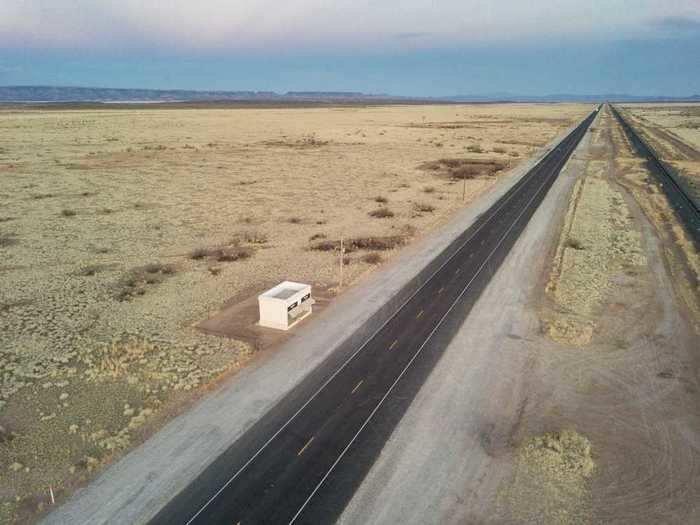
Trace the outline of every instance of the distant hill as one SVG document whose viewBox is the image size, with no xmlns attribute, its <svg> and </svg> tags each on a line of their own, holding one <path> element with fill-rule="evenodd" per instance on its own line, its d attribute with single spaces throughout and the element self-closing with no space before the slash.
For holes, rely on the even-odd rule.
<svg viewBox="0 0 700 525">
<path fill-rule="evenodd" d="M 503 93 L 497 94 L 469 95 L 461 95 L 441 98 L 445 100 L 469 102 L 478 101 L 498 101 L 521 102 L 577 102 L 602 103 L 607 101 L 612 102 L 687 102 L 700 101 L 700 95 L 695 95 L 684 97 L 642 96 L 623 94 L 601 94 L 597 95 L 567 94 L 554 94 L 539 96 L 522 95 Z"/>
<path fill-rule="evenodd" d="M 293 91 L 282 94 L 269 91 L 214 91 L 135 89 L 51 86 L 0 86 L 0 103 L 84 103 L 141 102 L 145 103 L 170 102 L 282 102 L 290 101 L 315 102 L 450 102 L 579 102 L 599 103 L 605 101 L 622 102 L 671 102 L 700 101 L 700 95 L 685 97 L 648 97 L 623 94 L 580 95 L 574 94 L 556 94 L 541 96 L 532 96 L 507 93 L 496 93 L 439 97 L 416 97 L 394 96 L 386 94 L 367 94 L 360 92 L 330 91 Z"/>
<path fill-rule="evenodd" d="M 0 86 L 0 102 L 27 103 L 48 102 L 52 103 L 85 102 L 180 102 L 235 101 L 336 100 L 362 100 L 397 99 L 386 95 L 370 95 L 356 92 L 328 91 L 302 91 L 283 94 L 267 91 L 211 91 L 136 89 L 44 86 Z"/>
</svg>

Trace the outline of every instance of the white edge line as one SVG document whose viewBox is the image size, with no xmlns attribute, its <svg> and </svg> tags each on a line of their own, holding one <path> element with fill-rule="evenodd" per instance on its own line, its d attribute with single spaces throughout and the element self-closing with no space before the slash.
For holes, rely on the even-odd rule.
<svg viewBox="0 0 700 525">
<path fill-rule="evenodd" d="M 469 282 L 439 321 L 390 387 L 378 403 L 348 444 L 341 453 L 290 521 L 289 525 L 293 524 L 328 477 L 350 448 L 357 438 L 373 417 L 409 368 L 458 302 L 480 273 L 510 232 L 520 219 L 535 198 L 547 184 L 552 175 L 550 176 L 533 196 L 498 242 L 487 258 L 482 264 Z M 558 174 L 565 166 L 567 159 L 555 170 L 554 174 Z"/>
</svg>

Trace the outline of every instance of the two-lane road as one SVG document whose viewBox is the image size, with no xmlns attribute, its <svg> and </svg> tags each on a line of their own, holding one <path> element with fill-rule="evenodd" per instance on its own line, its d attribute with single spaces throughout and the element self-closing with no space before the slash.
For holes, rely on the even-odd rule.
<svg viewBox="0 0 700 525">
<path fill-rule="evenodd" d="M 344 362 L 330 370 L 322 369 L 326 376 L 320 382 L 317 375 L 298 387 L 247 432 L 194 482 L 172 500 L 153 520 L 154 524 L 195 523 L 315 523 L 332 521 L 337 516 L 372 463 L 377 453 L 444 349 L 453 329 L 459 325 L 505 257 L 597 114 L 593 112 L 568 136 L 456 240 L 452 247 L 454 253 L 412 297 L 368 340 Z"/>
</svg>

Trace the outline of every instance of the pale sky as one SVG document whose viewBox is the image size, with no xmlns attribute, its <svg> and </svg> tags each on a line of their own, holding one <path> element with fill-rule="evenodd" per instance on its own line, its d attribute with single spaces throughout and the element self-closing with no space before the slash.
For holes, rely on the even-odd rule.
<svg viewBox="0 0 700 525">
<path fill-rule="evenodd" d="M 295 89 L 322 90 L 341 89 L 413 95 L 469 94 L 490 91 L 532 94 L 536 92 L 630 92 L 634 94 L 687 94 L 700 91 L 700 0 L 588 0 L 531 1 L 442 0 L 336 0 L 332 1 L 272 0 L 0 0 L 0 84 L 48 84 L 132 87 L 286 90 Z"/>
</svg>

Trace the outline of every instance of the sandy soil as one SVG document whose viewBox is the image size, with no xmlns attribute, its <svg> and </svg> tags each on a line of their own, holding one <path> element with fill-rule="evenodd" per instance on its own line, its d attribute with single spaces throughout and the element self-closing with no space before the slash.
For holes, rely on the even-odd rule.
<svg viewBox="0 0 700 525">
<path fill-rule="evenodd" d="M 696 199 L 700 200 L 700 104 L 678 104 L 672 105 L 655 104 L 651 105 L 625 105 L 626 114 L 631 116 L 636 130 L 641 133 L 662 159 L 674 167 L 681 174 L 692 191 Z"/>
<path fill-rule="evenodd" d="M 629 192 L 625 163 L 620 162 L 617 125 L 610 115 L 604 113 L 548 195 L 521 238 L 424 385 L 342 517 L 342 523 L 630 523 L 694 523 L 700 521 L 700 360 L 697 350 L 699 316 L 689 309 L 666 253 L 673 248 L 652 217 L 645 214 L 649 194 Z M 592 329 L 586 345 L 550 338 L 546 325 L 552 315 L 565 314 L 583 298 L 566 294 L 557 295 L 547 283 L 564 283 L 575 269 L 555 260 L 573 246 L 566 246 L 571 230 L 583 237 L 579 251 L 594 251 L 591 257 L 606 269 L 605 278 L 592 274 L 598 285 L 594 301 L 584 303 Z M 630 235 L 623 254 L 610 249 L 610 224 Z M 601 239 L 595 243 L 585 235 L 589 228 L 598 228 Z M 587 259 L 576 260 L 587 270 Z M 570 454 L 564 442 L 572 442 Z"/>
<path fill-rule="evenodd" d="M 412 240 L 446 221 L 449 216 L 492 186 L 500 171 L 516 164 L 587 112 L 585 106 L 484 105 L 293 109 L 0 111 L 0 204 L 0 250 L 2 254 L 0 308 L 2 390 L 0 394 L 0 522 L 22 521 L 47 503 L 49 485 L 59 497 L 85 481 L 206 390 L 212 381 L 241 367 L 256 350 L 246 342 L 205 335 L 194 327 L 231 298 L 287 277 L 331 289 L 337 282 L 337 259 L 333 251 L 309 250 L 311 246 L 344 237 Z M 352 284 L 378 265 L 365 257 L 374 250 L 356 249 L 345 269 L 345 281 Z M 459 159 L 469 178 L 463 185 L 439 159 Z M 369 215 L 377 209 L 391 211 L 384 219 Z M 399 247 L 381 253 L 381 260 L 389 260 Z"/>
</svg>

